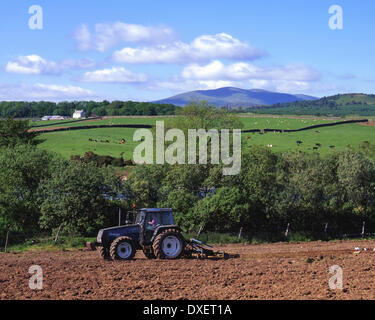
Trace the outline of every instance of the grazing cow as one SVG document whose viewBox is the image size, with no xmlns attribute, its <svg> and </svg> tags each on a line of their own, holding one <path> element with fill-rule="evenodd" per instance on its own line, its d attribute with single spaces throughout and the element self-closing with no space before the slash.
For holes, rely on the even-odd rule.
<svg viewBox="0 0 375 320">
<path fill-rule="evenodd" d="M 89 138 L 89 141 L 93 141 L 93 139 Z"/>
<path fill-rule="evenodd" d="M 332 149 L 336 147 L 333 145 L 330 146 L 331 150 Z"/>
<path fill-rule="evenodd" d="M 313 150 L 318 150 L 318 147 L 313 147 Z"/>
<path fill-rule="evenodd" d="M 126 142 L 125 138 L 124 140 L 123 138 L 121 141 L 122 144 L 125 144 Z"/>
<path fill-rule="evenodd" d="M 247 135 L 247 140 L 251 139 L 251 136 Z"/>
<path fill-rule="evenodd" d="M 303 143 L 303 141 L 297 141 L 298 146 L 299 145 Z"/>
<path fill-rule="evenodd" d="M 314 144 L 318 147 L 321 147 L 321 144 L 319 143 Z"/>
<path fill-rule="evenodd" d="M 320 131 L 316 131 L 316 133 L 320 133 Z"/>
</svg>

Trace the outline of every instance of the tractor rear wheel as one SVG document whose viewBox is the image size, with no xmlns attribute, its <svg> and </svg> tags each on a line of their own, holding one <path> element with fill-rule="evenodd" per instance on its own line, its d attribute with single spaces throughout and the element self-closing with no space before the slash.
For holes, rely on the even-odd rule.
<svg viewBox="0 0 375 320">
<path fill-rule="evenodd" d="M 101 258 L 105 260 L 109 260 L 110 258 L 109 249 L 105 247 L 101 246 L 100 248 L 99 246 L 99 253 Z"/>
<path fill-rule="evenodd" d="M 136 252 L 136 251 L 133 245 L 131 238 L 127 237 L 119 237 L 113 241 L 110 247 L 110 257 L 114 260 L 131 260 L 134 256 Z"/>
<path fill-rule="evenodd" d="M 184 252 L 185 245 L 185 241 L 180 232 L 174 229 L 167 229 L 159 234 L 155 239 L 153 243 L 153 250 L 156 258 L 161 259 L 177 259 L 181 257 Z"/>
</svg>

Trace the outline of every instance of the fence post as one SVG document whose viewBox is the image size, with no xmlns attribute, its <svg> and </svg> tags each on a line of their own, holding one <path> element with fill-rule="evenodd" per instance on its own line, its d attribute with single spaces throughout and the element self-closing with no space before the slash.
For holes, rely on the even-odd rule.
<svg viewBox="0 0 375 320">
<path fill-rule="evenodd" d="M 239 231 L 238 238 L 239 241 L 242 235 L 243 227 L 241 227 Z"/>
<path fill-rule="evenodd" d="M 285 233 L 285 237 L 287 237 L 289 232 L 290 223 L 288 223 L 287 226 Z"/>
<path fill-rule="evenodd" d="M 327 235 L 328 223 L 326 223 L 324 229 L 324 236 L 326 240 L 328 238 Z"/>
<path fill-rule="evenodd" d="M 203 225 L 201 225 L 199 230 L 197 234 L 197 237 L 199 237 L 203 229 Z"/>
<path fill-rule="evenodd" d="M 361 232 L 362 238 L 363 238 L 365 234 L 365 221 L 363 221 L 362 230 L 362 234 Z"/>
<path fill-rule="evenodd" d="M 7 251 L 8 241 L 9 231 L 8 229 L 6 236 L 5 249 L 5 254 Z"/>
<path fill-rule="evenodd" d="M 54 241 L 54 245 L 56 245 L 59 235 L 60 231 L 62 227 L 62 225 L 61 223 L 56 234 Z"/>
</svg>

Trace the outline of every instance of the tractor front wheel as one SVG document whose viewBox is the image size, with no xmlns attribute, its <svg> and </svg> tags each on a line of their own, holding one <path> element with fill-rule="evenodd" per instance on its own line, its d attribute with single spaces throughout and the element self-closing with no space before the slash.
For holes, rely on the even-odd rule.
<svg viewBox="0 0 375 320">
<path fill-rule="evenodd" d="M 153 243 L 153 250 L 156 258 L 161 259 L 177 259 L 181 257 L 184 252 L 185 242 L 184 238 L 182 237 L 181 233 L 174 229 L 167 229 L 159 234 L 155 239 Z"/>
<path fill-rule="evenodd" d="M 131 260 L 134 256 L 136 252 L 131 239 L 128 237 L 119 237 L 113 241 L 110 247 L 110 257 L 114 260 Z"/>
</svg>

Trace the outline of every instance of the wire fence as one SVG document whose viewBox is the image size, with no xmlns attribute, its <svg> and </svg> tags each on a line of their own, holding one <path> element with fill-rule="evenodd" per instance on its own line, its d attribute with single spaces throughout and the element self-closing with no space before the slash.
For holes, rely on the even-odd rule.
<svg viewBox="0 0 375 320">
<path fill-rule="evenodd" d="M 252 240 L 270 242 L 280 241 L 305 240 L 321 240 L 325 241 L 330 240 L 370 238 L 375 236 L 375 227 L 373 223 L 368 223 L 364 222 L 353 225 L 352 228 L 344 228 L 336 226 L 332 226 L 328 223 L 323 224 L 320 229 L 316 228 L 310 230 L 294 228 L 293 223 L 286 223 L 285 226 L 281 226 L 263 229 L 257 229 L 247 228 L 244 226 L 239 226 L 236 228 L 225 229 L 212 227 L 205 227 L 202 225 L 196 230 L 189 233 L 191 234 L 195 234 L 197 238 L 202 237 L 209 238 L 211 233 L 211 238 L 215 238 L 214 234 L 227 234 L 231 236 L 232 240 L 237 239 L 239 242 L 243 240 L 248 240 L 251 242 Z"/>
</svg>

